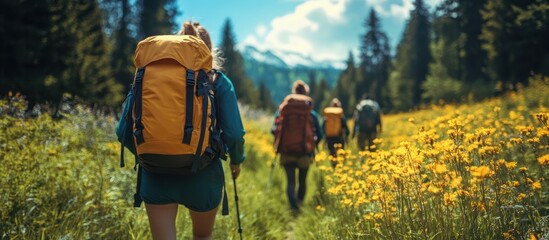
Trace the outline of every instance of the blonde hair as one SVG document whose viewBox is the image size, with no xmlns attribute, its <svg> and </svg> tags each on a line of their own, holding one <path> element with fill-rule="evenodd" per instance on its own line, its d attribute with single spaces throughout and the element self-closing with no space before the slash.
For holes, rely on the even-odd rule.
<svg viewBox="0 0 549 240">
<path fill-rule="evenodd" d="M 212 68 L 218 70 L 223 70 L 224 59 L 222 57 L 222 53 L 220 49 L 212 49 L 212 42 L 209 34 L 207 30 L 197 22 L 187 21 L 183 23 L 181 30 L 178 33 L 178 35 L 190 35 L 198 37 L 203 41 L 210 50 L 212 54 L 213 59 Z"/>
<path fill-rule="evenodd" d="M 292 93 L 297 94 L 309 95 L 309 87 L 304 81 L 300 80 L 296 80 L 293 85 L 292 89 Z"/>
<path fill-rule="evenodd" d="M 341 103 L 339 99 L 337 98 L 333 98 L 331 102 L 331 107 L 341 107 Z"/>
</svg>

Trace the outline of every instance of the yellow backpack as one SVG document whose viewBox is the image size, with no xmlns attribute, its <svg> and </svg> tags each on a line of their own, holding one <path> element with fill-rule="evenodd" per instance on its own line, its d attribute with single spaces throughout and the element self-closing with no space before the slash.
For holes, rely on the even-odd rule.
<svg viewBox="0 0 549 240">
<path fill-rule="evenodd" d="M 129 115 L 133 121 L 133 140 L 140 165 L 151 172 L 184 175 L 194 173 L 206 166 L 224 150 L 220 138 L 216 125 L 215 106 L 213 90 L 207 73 L 212 70 L 212 56 L 210 51 L 203 41 L 194 36 L 184 35 L 162 35 L 149 37 L 139 42 L 136 49 L 134 62 L 137 69 L 132 91 L 134 100 L 131 106 Z"/>
<path fill-rule="evenodd" d="M 326 136 L 327 137 L 340 137 L 342 133 L 342 127 L 343 109 L 340 107 L 328 107 L 324 109 L 324 112 L 325 119 L 324 128 Z"/>
</svg>

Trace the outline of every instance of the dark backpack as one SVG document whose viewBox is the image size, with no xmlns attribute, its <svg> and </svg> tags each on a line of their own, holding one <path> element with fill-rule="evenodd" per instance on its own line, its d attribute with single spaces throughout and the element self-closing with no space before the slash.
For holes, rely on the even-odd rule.
<svg viewBox="0 0 549 240">
<path fill-rule="evenodd" d="M 275 141 L 274 145 L 277 153 L 281 153 L 293 155 L 305 155 L 313 152 L 315 147 L 315 129 L 313 120 L 311 113 L 313 106 L 313 102 L 311 98 L 305 95 L 295 94 L 291 94 L 286 97 L 279 108 L 279 115 L 275 121 L 276 126 L 275 133 Z"/>
<path fill-rule="evenodd" d="M 366 100 L 359 103 L 357 107 L 358 114 L 357 119 L 357 123 L 359 132 L 376 132 L 376 127 L 379 123 L 379 109 L 375 102 Z"/>
</svg>

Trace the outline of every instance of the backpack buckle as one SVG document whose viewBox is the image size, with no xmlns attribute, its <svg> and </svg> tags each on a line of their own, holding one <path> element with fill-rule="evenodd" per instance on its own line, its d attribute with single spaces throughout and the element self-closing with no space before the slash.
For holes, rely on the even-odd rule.
<svg viewBox="0 0 549 240">
<path fill-rule="evenodd" d="M 187 69 L 186 76 L 186 84 L 189 86 L 194 86 L 195 81 L 194 78 L 194 71 L 190 69 Z"/>
</svg>

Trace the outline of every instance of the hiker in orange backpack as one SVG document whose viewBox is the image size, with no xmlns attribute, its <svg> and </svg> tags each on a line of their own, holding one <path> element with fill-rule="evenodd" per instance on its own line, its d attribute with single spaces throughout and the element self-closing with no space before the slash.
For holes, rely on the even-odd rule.
<svg viewBox="0 0 549 240">
<path fill-rule="evenodd" d="M 337 163 L 336 158 L 338 149 L 343 149 L 345 145 L 345 141 L 349 135 L 349 130 L 347 125 L 347 121 L 344 114 L 343 110 L 341 106 L 341 102 L 337 98 L 333 98 L 329 107 L 324 108 L 324 116 L 323 121 L 322 128 L 326 137 L 325 140 L 331 156 L 333 156 L 332 163 L 333 168 Z"/>
<path fill-rule="evenodd" d="M 292 89 L 292 94 L 286 96 L 275 115 L 275 120 L 272 128 L 272 132 L 275 136 L 275 142 L 274 144 L 276 152 L 280 154 L 280 164 L 284 167 L 287 179 L 287 186 L 286 190 L 291 209 L 294 214 L 297 214 L 305 196 L 306 190 L 306 181 L 309 165 L 314 161 L 315 149 L 317 145 L 323 137 L 318 118 L 318 114 L 313 109 L 313 101 L 309 96 L 309 88 L 307 84 L 300 80 L 294 82 Z M 296 192 L 296 170 L 298 170 L 298 183 Z"/>
<path fill-rule="evenodd" d="M 362 151 L 366 149 L 373 152 L 373 141 L 382 130 L 381 113 L 380 107 L 378 103 L 369 97 L 368 94 L 364 94 L 361 101 L 357 105 L 353 116 L 354 122 L 354 129 L 352 135 L 353 139 L 358 132 L 357 141 L 360 150 Z"/>
<path fill-rule="evenodd" d="M 156 93 L 153 99 L 146 100 L 143 96 L 143 107 L 156 107 L 165 103 L 167 106 L 178 101 L 185 101 L 180 109 L 176 105 L 162 111 L 175 112 L 197 103 L 203 104 L 197 109 L 183 112 L 186 116 L 172 128 L 166 125 L 172 120 L 153 115 L 142 115 L 143 125 L 158 120 L 164 123 L 157 128 L 165 128 L 166 135 L 159 137 L 157 141 L 170 140 L 172 132 L 176 136 L 173 143 L 160 143 L 154 146 L 155 140 L 144 139 L 149 142 L 148 149 L 137 150 L 143 170 L 141 180 L 140 196 L 145 204 L 153 239 L 176 239 L 176 218 L 179 204 L 184 205 L 189 211 L 192 224 L 193 239 L 211 239 L 216 215 L 224 193 L 224 173 L 221 158 L 225 157 L 224 149 L 227 149 L 230 157 L 230 167 L 233 179 L 238 178 L 240 171 L 240 165 L 244 160 L 243 146 L 245 133 L 240 115 L 234 88 L 231 80 L 220 71 L 222 68 L 218 50 L 212 48 L 211 40 L 207 31 L 197 23 L 185 22 L 178 35 L 144 39 L 136 51 L 136 59 L 145 57 L 146 54 L 161 55 L 155 64 L 146 65 L 145 75 L 143 79 L 143 88 L 148 87 L 148 92 L 143 91 L 143 95 Z M 198 151 L 205 149 L 203 154 L 194 158 L 192 168 L 187 168 L 185 175 L 180 172 L 172 174 L 163 173 L 154 166 L 166 163 L 179 155 L 168 155 L 153 162 L 147 162 L 147 151 L 152 151 L 155 147 L 167 150 L 172 146 L 179 151 L 192 147 L 196 139 L 206 139 L 203 144 L 199 143 Z M 166 69 L 177 68 L 180 67 L 182 76 L 181 81 L 170 82 L 169 89 L 182 86 L 179 92 L 186 92 L 182 97 L 162 96 L 170 93 L 166 91 L 159 91 L 161 80 L 147 82 L 147 77 L 155 76 L 146 74 L 166 74 Z M 168 50 L 173 39 L 178 42 L 182 39 L 193 42 L 191 46 L 182 50 L 196 49 L 192 51 L 181 51 L 184 42 L 179 42 Z M 190 72 L 188 68 L 203 64 L 204 71 L 193 68 Z M 160 103 L 149 106 L 154 99 L 162 99 Z M 151 130 L 153 126 L 145 126 L 142 134 L 146 136 L 147 127 Z M 140 46 L 149 51 L 138 52 Z M 212 124 L 210 128 L 200 124 Z M 184 58 L 190 54 L 194 59 Z M 177 62 L 167 60 L 173 57 Z M 187 140 L 186 133 L 192 133 Z M 201 164 L 202 159 L 209 160 Z M 212 113 L 205 114 L 206 109 Z M 188 112 L 195 114 L 189 117 Z"/>
</svg>

